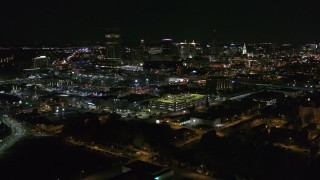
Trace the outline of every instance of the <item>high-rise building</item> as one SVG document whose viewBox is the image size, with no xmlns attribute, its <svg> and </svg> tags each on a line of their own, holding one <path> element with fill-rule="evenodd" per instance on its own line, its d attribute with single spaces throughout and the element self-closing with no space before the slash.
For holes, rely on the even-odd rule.
<svg viewBox="0 0 320 180">
<path fill-rule="evenodd" d="M 143 39 L 141 39 L 140 42 L 139 49 L 141 50 L 140 54 L 141 52 L 140 56 L 142 59 L 145 55 L 146 47 Z"/>
<path fill-rule="evenodd" d="M 48 57 L 44 56 L 38 56 L 40 57 L 33 58 L 33 68 L 47 68 L 49 65 L 49 61 L 50 61 Z"/>
<path fill-rule="evenodd" d="M 166 39 L 162 39 L 162 45 L 161 43 L 162 49 L 162 53 L 165 54 L 171 54 L 172 52 L 173 44 L 172 39 L 168 38 L 164 38 Z"/>
<path fill-rule="evenodd" d="M 212 42 L 210 46 L 210 61 L 215 61 L 219 59 L 220 50 L 219 47 L 217 38 L 217 36 L 218 38 L 217 33 L 215 29 L 213 29 L 213 37 Z"/>
<path fill-rule="evenodd" d="M 242 55 L 246 55 L 247 54 L 247 50 L 246 45 L 245 43 L 242 50 Z"/>
<path fill-rule="evenodd" d="M 118 28 L 109 28 L 108 30 L 107 28 L 107 33 L 105 36 L 107 40 L 106 43 L 106 52 L 105 57 L 107 61 L 120 61 L 121 59 L 121 38 L 120 29 Z"/>
<path fill-rule="evenodd" d="M 189 57 L 190 51 L 190 44 L 186 42 L 182 42 L 177 45 L 178 47 L 180 58 L 185 60 L 186 59 Z"/>
<path fill-rule="evenodd" d="M 201 54 L 202 50 L 202 49 L 198 44 L 193 41 L 192 43 L 182 42 L 178 44 L 177 45 L 179 53 L 180 58 L 185 60 L 185 59 L 189 58 L 189 59 L 193 58 L 198 55 Z"/>
<path fill-rule="evenodd" d="M 140 42 L 140 47 L 143 51 L 144 53 L 145 49 L 145 44 L 143 39 L 141 39 Z"/>
</svg>

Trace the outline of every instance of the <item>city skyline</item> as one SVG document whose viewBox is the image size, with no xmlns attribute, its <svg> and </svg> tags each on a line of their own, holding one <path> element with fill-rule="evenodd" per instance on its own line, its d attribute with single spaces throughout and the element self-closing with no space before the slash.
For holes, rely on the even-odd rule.
<svg viewBox="0 0 320 180">
<path fill-rule="evenodd" d="M 166 0 L 155 3 L 144 1 L 89 1 L 81 0 L 76 3 L 61 1 L 41 2 L 37 1 L 19 2 L 19 6 L 16 2 L 5 2 L 3 7 L 7 7 L 0 13 L 1 17 L 0 40 L 3 44 L 28 43 L 77 43 L 87 41 L 104 41 L 104 35 L 107 27 L 120 27 L 124 39 L 128 41 L 136 41 L 142 38 L 150 41 L 170 37 L 177 41 L 191 40 L 209 41 L 214 38 L 221 41 L 266 42 L 314 43 L 320 40 L 317 21 L 320 15 L 313 3 L 303 2 L 285 2 L 267 1 L 263 2 L 249 1 L 242 2 L 230 1 L 226 2 L 214 1 L 205 1 L 171 2 Z"/>
<path fill-rule="evenodd" d="M 72 2 L 63 0 L 45 1 L 32 0 L 20 2 L 14 0 L 2 2 L 0 19 L 0 179 L 53 179 L 119 179 L 173 180 L 194 179 L 208 180 L 221 179 L 317 179 L 320 165 L 320 37 L 318 21 L 320 14 L 315 3 L 305 2 L 265 1 L 169 0 L 156 1 L 136 0 L 81 0 Z"/>
</svg>

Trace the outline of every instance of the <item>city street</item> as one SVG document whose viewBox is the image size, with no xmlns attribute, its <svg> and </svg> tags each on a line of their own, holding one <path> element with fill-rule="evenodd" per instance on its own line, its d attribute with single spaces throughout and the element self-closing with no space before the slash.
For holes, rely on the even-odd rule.
<svg viewBox="0 0 320 180">
<path fill-rule="evenodd" d="M 22 124 L 17 121 L 13 119 L 11 119 L 6 116 L 2 118 L 2 122 L 6 124 L 7 126 L 11 128 L 11 135 L 7 137 L 1 141 L 0 150 L 0 154 L 4 152 L 4 151 L 8 149 L 21 139 L 25 134 L 26 133 L 26 129 L 24 128 Z"/>
</svg>

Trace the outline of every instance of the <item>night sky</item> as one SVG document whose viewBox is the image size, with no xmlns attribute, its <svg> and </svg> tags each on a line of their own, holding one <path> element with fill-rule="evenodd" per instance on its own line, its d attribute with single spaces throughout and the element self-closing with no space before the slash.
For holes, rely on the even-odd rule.
<svg viewBox="0 0 320 180">
<path fill-rule="evenodd" d="M 172 37 L 174 41 L 209 40 L 213 38 L 213 29 L 216 29 L 216 39 L 221 41 L 262 42 L 320 42 L 320 36 L 320 12 L 315 1 L 302 1 L 298 2 L 290 1 L 268 1 L 258 0 L 254 1 L 238 0 L 231 1 L 225 0 L 158 0 L 154 1 L 148 0 L 80 0 L 69 1 L 63 0 L 46 0 L 40 1 L 30 0 L 22 1 L 13 0 L 1 2 L 0 13 L 0 43 L 55 43 L 97 41 L 104 41 L 105 27 L 120 27 L 125 41 L 137 41 L 142 38 L 146 40 L 158 40 L 164 37 Z"/>
</svg>

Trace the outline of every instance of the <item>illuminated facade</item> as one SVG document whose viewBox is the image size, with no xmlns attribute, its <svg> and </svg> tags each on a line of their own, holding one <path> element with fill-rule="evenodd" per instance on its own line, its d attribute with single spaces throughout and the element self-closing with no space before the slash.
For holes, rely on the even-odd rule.
<svg viewBox="0 0 320 180">
<path fill-rule="evenodd" d="M 210 77 L 206 79 L 206 83 L 207 87 L 210 92 L 230 91 L 233 90 L 234 86 L 234 82 L 235 83 L 232 79 L 224 77 Z"/>
<path fill-rule="evenodd" d="M 162 43 L 161 45 L 162 49 L 162 53 L 165 54 L 171 54 L 172 52 L 173 42 L 172 44 L 172 39 L 168 38 L 164 38 L 166 39 L 162 39 Z"/>
<path fill-rule="evenodd" d="M 12 56 L 7 56 L 1 57 L 0 55 L 0 69 L 1 71 L 11 69 L 15 67 L 14 61 L 14 57 Z"/>
<path fill-rule="evenodd" d="M 245 55 L 247 54 L 247 50 L 246 45 L 245 43 L 242 50 L 242 54 Z"/>
<path fill-rule="evenodd" d="M 121 59 L 121 38 L 120 29 L 116 28 L 112 28 L 114 29 L 109 29 L 108 28 L 107 33 L 105 36 L 107 40 L 106 42 L 106 46 L 105 57 L 107 61 L 120 61 Z"/>
<path fill-rule="evenodd" d="M 47 68 L 49 65 L 49 58 L 48 58 L 45 56 L 40 56 L 33 59 L 33 68 Z"/>
<path fill-rule="evenodd" d="M 183 94 L 179 95 L 169 95 L 165 97 L 154 100 L 150 102 L 150 104 L 151 108 L 158 109 L 160 109 L 172 111 L 178 111 L 186 109 L 190 107 L 204 105 L 206 104 L 206 97 L 205 95 L 195 94 Z"/>
<path fill-rule="evenodd" d="M 180 58 L 182 59 L 186 59 L 190 58 L 189 59 L 193 58 L 199 54 L 202 53 L 202 49 L 198 46 L 197 47 L 198 43 L 197 45 L 194 41 L 192 43 L 182 42 L 178 44 L 177 44 L 179 52 Z"/>
</svg>

